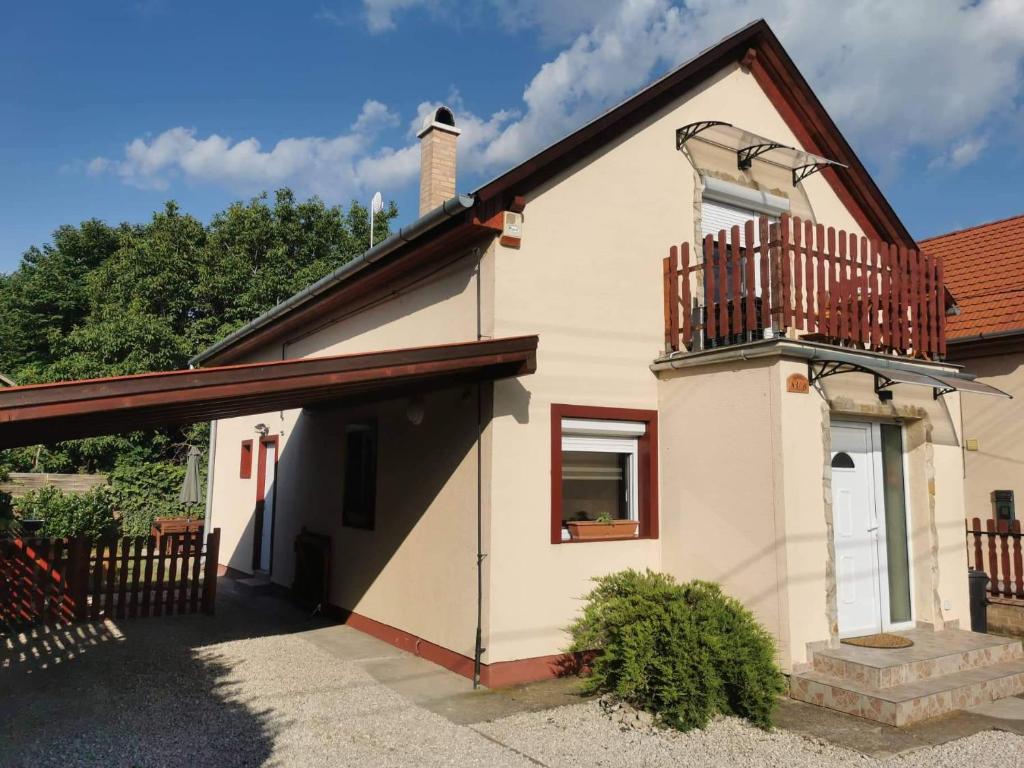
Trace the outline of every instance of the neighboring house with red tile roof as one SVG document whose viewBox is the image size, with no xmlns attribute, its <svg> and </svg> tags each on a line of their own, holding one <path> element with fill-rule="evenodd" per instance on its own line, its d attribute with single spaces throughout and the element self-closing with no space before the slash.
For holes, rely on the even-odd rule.
<svg viewBox="0 0 1024 768">
<path fill-rule="evenodd" d="M 947 286 L 955 298 L 960 313 L 947 319 L 947 339 L 950 344 L 962 344 L 1012 334 L 1024 334 L 1024 214 L 1013 217 L 953 232 L 922 241 L 922 249 L 935 256 L 941 256 L 945 264 Z"/>
<path fill-rule="evenodd" d="M 943 257 L 947 286 L 955 297 L 960 314 L 946 318 L 948 354 L 951 361 L 967 363 L 979 379 L 1015 396 L 1010 400 L 965 395 L 962 399 L 965 449 L 965 496 L 967 516 L 985 518 L 996 515 L 995 491 L 1009 491 L 1024 501 L 1024 383 L 1024 214 L 923 240 L 920 247 L 931 255 Z"/>
</svg>

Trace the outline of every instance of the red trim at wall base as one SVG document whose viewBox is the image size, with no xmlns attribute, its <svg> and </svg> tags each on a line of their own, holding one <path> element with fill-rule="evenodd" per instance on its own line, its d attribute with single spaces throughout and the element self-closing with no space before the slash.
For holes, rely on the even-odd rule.
<svg viewBox="0 0 1024 768">
<path fill-rule="evenodd" d="M 407 652 L 468 678 L 473 678 L 473 659 L 404 631 L 354 612 L 334 606 L 328 606 L 327 615 L 337 618 L 344 624 Z M 579 673 L 584 661 L 582 655 L 566 654 L 546 656 L 481 665 L 481 684 L 491 689 L 555 678 Z"/>
</svg>

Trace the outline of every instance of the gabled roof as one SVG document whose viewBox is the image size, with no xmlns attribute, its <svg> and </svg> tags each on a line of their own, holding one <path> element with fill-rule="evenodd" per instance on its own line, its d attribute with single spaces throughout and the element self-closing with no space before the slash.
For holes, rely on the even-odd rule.
<svg viewBox="0 0 1024 768">
<path fill-rule="evenodd" d="M 962 343 L 996 335 L 1006 335 L 1016 332 L 1024 333 L 1024 214 L 1010 218 L 980 225 L 923 240 L 922 249 L 943 259 L 947 286 L 956 298 L 960 311 L 959 315 L 947 317 L 947 338 L 950 343 Z"/>
<path fill-rule="evenodd" d="M 751 23 L 707 49 L 607 112 L 466 196 L 448 201 L 443 208 L 467 207 L 439 218 L 440 209 L 428 213 L 404 229 L 415 233 L 398 241 L 385 240 L 386 252 L 371 260 L 360 256 L 358 269 L 342 268 L 316 284 L 317 290 L 297 294 L 194 358 L 192 364 L 232 361 L 286 335 L 314 316 L 321 323 L 342 306 L 352 310 L 351 302 L 365 296 L 364 284 L 379 286 L 409 273 L 423 247 L 433 248 L 438 238 L 449 238 L 443 250 L 448 252 L 471 239 L 498 234 L 491 222 L 501 211 L 515 208 L 520 197 L 686 94 L 725 67 L 739 63 L 748 68 L 805 150 L 845 164 L 847 168 L 826 168 L 821 172 L 868 236 L 914 248 L 914 240 L 811 89 L 764 19 Z"/>
</svg>

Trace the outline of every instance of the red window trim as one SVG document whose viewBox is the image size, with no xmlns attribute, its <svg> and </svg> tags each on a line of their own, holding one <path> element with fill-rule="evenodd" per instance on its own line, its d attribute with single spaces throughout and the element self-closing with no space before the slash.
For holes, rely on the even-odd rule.
<svg viewBox="0 0 1024 768">
<path fill-rule="evenodd" d="M 240 472 L 239 477 L 242 479 L 250 479 L 252 475 L 253 451 L 253 440 L 250 439 L 241 441 Z"/>
<path fill-rule="evenodd" d="M 647 425 L 645 435 L 638 439 L 638 513 L 639 523 L 637 539 L 657 539 L 659 535 L 657 444 L 658 414 L 656 410 L 651 410 L 560 404 L 551 405 L 551 544 L 596 542 L 562 541 L 562 503 L 561 486 L 562 466 L 561 451 L 563 418 L 580 418 L 643 422 Z"/>
</svg>

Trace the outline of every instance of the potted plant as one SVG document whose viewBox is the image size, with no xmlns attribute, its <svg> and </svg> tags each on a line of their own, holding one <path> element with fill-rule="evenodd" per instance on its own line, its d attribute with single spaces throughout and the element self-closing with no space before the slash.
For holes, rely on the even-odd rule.
<svg viewBox="0 0 1024 768">
<path fill-rule="evenodd" d="M 584 519 L 566 522 L 572 540 L 580 540 L 584 541 L 633 538 L 637 535 L 638 522 L 634 520 L 625 520 L 615 519 L 606 513 L 602 513 L 593 521 Z"/>
</svg>

